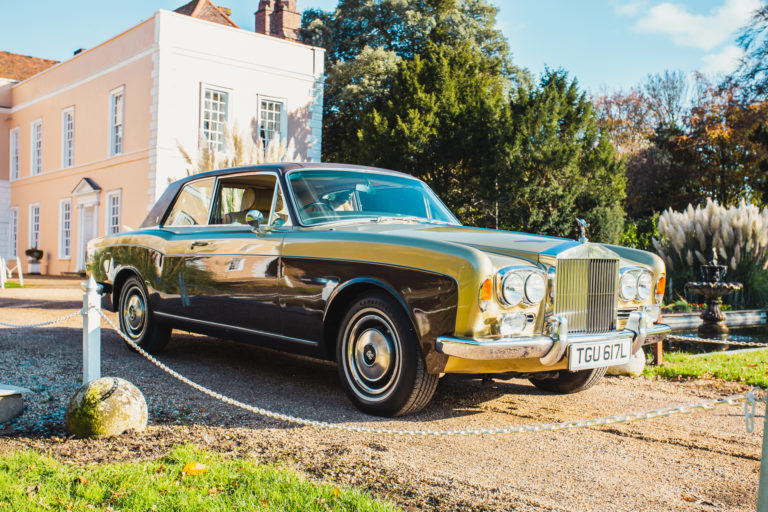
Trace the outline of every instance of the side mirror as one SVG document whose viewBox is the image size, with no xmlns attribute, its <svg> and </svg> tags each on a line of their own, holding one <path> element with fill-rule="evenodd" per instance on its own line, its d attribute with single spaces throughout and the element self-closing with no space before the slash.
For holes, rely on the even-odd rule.
<svg viewBox="0 0 768 512">
<path fill-rule="evenodd" d="M 260 225 L 264 220 L 263 214 L 258 210 L 249 210 L 246 214 L 246 218 L 245 218 L 247 225 L 251 226 L 251 230 L 254 232 L 258 231 Z"/>
</svg>

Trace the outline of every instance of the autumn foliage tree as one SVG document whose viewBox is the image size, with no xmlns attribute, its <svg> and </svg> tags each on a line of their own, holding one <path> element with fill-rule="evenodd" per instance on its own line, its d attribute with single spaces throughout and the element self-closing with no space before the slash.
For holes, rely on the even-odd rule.
<svg viewBox="0 0 768 512">
<path fill-rule="evenodd" d="M 734 83 L 714 87 L 701 78 L 704 85 L 699 99 L 686 118 L 686 133 L 678 138 L 681 146 L 689 151 L 699 172 L 698 184 L 703 196 L 710 197 L 725 205 L 732 205 L 742 198 L 757 204 L 765 204 L 768 200 L 761 184 L 764 179 L 764 171 L 760 165 L 766 159 L 765 148 L 757 136 L 768 120 L 768 103 L 748 100 Z"/>
<path fill-rule="evenodd" d="M 667 72 L 647 77 L 646 83 L 627 91 L 599 97 L 594 101 L 599 111 L 600 125 L 613 141 L 626 168 L 627 196 L 624 206 L 629 218 L 629 228 L 654 229 L 652 220 L 664 209 L 684 210 L 688 204 L 699 205 L 712 198 L 726 205 L 733 205 L 741 199 L 762 206 L 767 202 L 768 141 L 767 103 L 751 93 L 753 88 L 745 81 L 727 80 L 721 84 L 713 83 L 700 73 L 686 79 L 682 72 Z"/>
<path fill-rule="evenodd" d="M 646 97 L 640 89 L 634 88 L 626 92 L 620 91 L 613 94 L 604 94 L 595 98 L 594 102 L 600 126 L 613 143 L 619 157 L 631 155 L 650 146 L 654 128 L 650 121 L 649 110 L 649 104 Z"/>
</svg>

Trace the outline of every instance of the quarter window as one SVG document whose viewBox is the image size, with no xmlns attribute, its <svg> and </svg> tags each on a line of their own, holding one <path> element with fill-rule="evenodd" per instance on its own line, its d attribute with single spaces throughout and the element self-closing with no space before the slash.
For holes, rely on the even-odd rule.
<svg viewBox="0 0 768 512">
<path fill-rule="evenodd" d="M 107 228 L 107 234 L 115 234 L 121 232 L 121 194 L 119 191 L 113 192 L 107 195 L 107 220 L 106 224 Z"/>
<path fill-rule="evenodd" d="M 218 151 L 223 151 L 225 138 L 225 126 L 228 119 L 229 93 L 225 91 L 209 88 L 205 88 L 203 95 L 201 129 L 206 142 L 209 148 Z"/>
<path fill-rule="evenodd" d="M 284 104 L 278 101 L 263 99 L 260 102 L 259 117 L 259 135 L 265 151 L 272 140 L 278 135 L 282 141 L 285 137 L 282 129 L 283 123 Z"/>
<path fill-rule="evenodd" d="M 110 156 L 117 155 L 123 153 L 124 123 L 124 87 L 121 87 L 111 92 L 110 99 Z"/>
<path fill-rule="evenodd" d="M 34 175 L 40 174 L 42 166 L 42 120 L 38 120 L 31 123 L 31 174 Z"/>
<path fill-rule="evenodd" d="M 29 240 L 30 244 L 30 248 L 38 248 L 39 244 L 40 224 L 40 204 L 34 204 L 30 206 L 30 235 Z"/>
<path fill-rule="evenodd" d="M 62 168 L 73 167 L 74 145 L 74 108 L 70 108 L 62 112 Z"/>
<path fill-rule="evenodd" d="M 60 220 L 59 243 L 59 259 L 66 259 L 70 258 L 71 250 L 71 218 L 72 204 L 70 199 L 63 199 L 60 203 Z"/>
<path fill-rule="evenodd" d="M 20 129 L 17 127 L 10 131 L 10 179 L 14 180 L 19 178 L 19 164 L 20 142 Z"/>
<path fill-rule="evenodd" d="M 164 225 L 177 227 L 182 226 L 204 225 L 208 224 L 209 213 L 214 189 L 215 180 L 211 178 L 199 180 L 186 184 L 178 196 L 173 206 L 167 216 Z"/>
</svg>

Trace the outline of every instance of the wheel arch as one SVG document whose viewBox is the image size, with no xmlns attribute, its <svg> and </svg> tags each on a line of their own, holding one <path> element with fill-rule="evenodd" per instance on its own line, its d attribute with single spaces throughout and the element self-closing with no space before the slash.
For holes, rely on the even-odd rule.
<svg viewBox="0 0 768 512">
<path fill-rule="evenodd" d="M 116 313 L 119 308 L 119 301 L 123 286 L 129 277 L 134 276 L 138 278 L 142 283 L 144 282 L 138 270 L 131 266 L 125 266 L 118 271 L 114 278 L 112 288 L 112 299 L 113 309 Z"/>
<path fill-rule="evenodd" d="M 335 359 L 338 328 L 345 314 L 352 302 L 365 293 L 376 292 L 382 292 L 394 299 L 402 307 L 409 319 L 414 330 L 416 325 L 415 319 L 412 312 L 403 298 L 392 286 L 378 279 L 367 277 L 363 277 L 350 280 L 336 288 L 328 300 L 328 304 L 323 315 L 323 344 L 326 355 L 331 361 Z"/>
</svg>

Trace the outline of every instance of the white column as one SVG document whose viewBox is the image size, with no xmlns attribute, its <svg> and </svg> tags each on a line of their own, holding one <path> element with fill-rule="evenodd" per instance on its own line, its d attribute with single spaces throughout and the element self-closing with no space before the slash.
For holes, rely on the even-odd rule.
<svg viewBox="0 0 768 512">
<path fill-rule="evenodd" d="M 24 285 L 22 266 L 19 256 L 16 256 L 16 269 L 18 274 L 20 287 L 21 286 L 22 288 Z"/>
<path fill-rule="evenodd" d="M 101 286 L 97 284 L 91 275 L 89 279 L 84 285 L 85 291 L 83 298 L 83 384 L 87 383 L 93 380 L 100 378 L 100 327 L 101 323 L 100 308 L 101 296 L 100 298 Z"/>
</svg>

